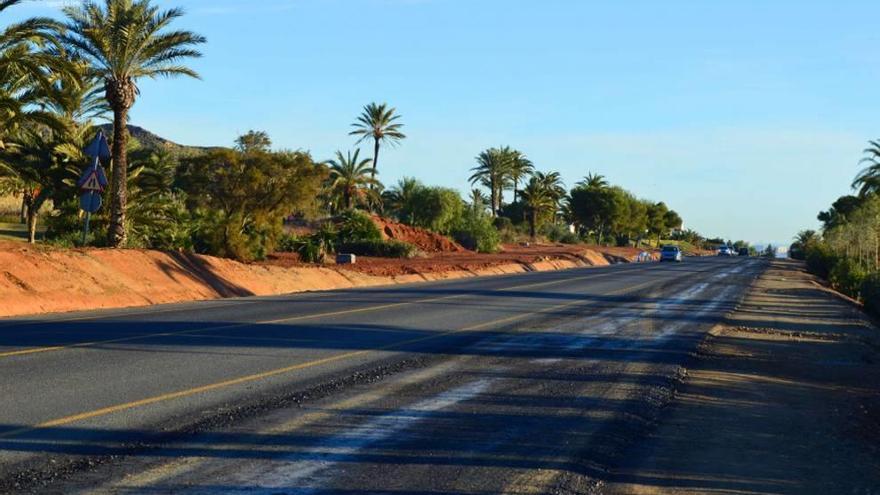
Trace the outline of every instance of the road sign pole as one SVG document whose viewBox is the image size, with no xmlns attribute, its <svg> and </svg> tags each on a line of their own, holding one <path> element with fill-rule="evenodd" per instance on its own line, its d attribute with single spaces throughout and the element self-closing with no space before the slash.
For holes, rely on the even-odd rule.
<svg viewBox="0 0 880 495">
<path fill-rule="evenodd" d="M 86 214 L 83 233 L 82 240 L 82 245 L 84 246 L 86 245 L 89 228 L 91 213 L 90 211 L 87 211 Z M 94 194 L 94 190 L 89 192 L 90 200 L 90 204 L 92 198 L 90 197 Z"/>
</svg>

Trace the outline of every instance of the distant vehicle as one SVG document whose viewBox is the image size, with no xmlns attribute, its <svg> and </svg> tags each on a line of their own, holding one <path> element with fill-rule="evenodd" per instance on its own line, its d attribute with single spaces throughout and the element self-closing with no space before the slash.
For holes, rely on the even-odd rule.
<svg viewBox="0 0 880 495">
<path fill-rule="evenodd" d="M 660 255 L 660 262 L 667 261 L 682 262 L 682 252 L 678 246 L 671 245 L 667 245 L 662 247 Z"/>
<path fill-rule="evenodd" d="M 741 256 L 748 256 L 750 255 L 749 248 L 745 247 L 741 248 L 740 248 L 738 253 L 740 257 Z"/>
<path fill-rule="evenodd" d="M 721 246 L 718 250 L 718 256 L 735 256 L 734 252 L 730 247 L 726 246 Z"/>
</svg>

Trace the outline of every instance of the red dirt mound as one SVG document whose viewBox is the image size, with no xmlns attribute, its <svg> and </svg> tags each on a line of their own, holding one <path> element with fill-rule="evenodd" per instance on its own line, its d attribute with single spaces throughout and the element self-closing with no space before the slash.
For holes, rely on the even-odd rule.
<svg viewBox="0 0 880 495">
<path fill-rule="evenodd" d="M 468 250 L 446 237 L 428 230 L 403 224 L 375 215 L 371 218 L 383 234 L 383 238 L 396 240 L 408 243 L 414 245 L 421 250 L 429 253 L 444 252 L 464 252 Z"/>
</svg>

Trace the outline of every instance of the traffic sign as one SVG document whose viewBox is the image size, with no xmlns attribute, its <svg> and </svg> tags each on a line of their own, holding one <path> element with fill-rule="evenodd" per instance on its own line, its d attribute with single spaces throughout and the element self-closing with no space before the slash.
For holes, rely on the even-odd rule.
<svg viewBox="0 0 880 495">
<path fill-rule="evenodd" d="M 111 153 L 105 137 L 102 131 L 98 131 L 98 133 L 90 144 L 84 149 L 84 153 L 89 157 L 107 160 L 111 158 Z"/>
<path fill-rule="evenodd" d="M 86 191 L 95 191 L 102 192 L 108 184 L 106 177 L 97 157 L 92 167 L 87 168 L 77 183 L 80 188 Z"/>
<path fill-rule="evenodd" d="M 93 213 L 97 212 L 100 208 L 102 204 L 102 200 L 100 194 L 91 191 L 85 193 L 81 195 L 80 200 L 80 208 L 87 213 Z"/>
</svg>

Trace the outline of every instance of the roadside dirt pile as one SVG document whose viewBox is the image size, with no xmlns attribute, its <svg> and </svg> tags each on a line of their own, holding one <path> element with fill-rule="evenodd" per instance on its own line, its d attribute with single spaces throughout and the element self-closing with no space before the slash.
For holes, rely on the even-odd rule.
<svg viewBox="0 0 880 495">
<path fill-rule="evenodd" d="M 383 234 L 383 238 L 405 242 L 414 245 L 424 252 L 431 253 L 466 252 L 465 248 L 446 237 L 422 228 L 414 227 L 375 215 L 373 215 L 372 220 Z"/>
<path fill-rule="evenodd" d="M 528 255 L 507 254 L 483 255 L 464 250 L 457 252 L 435 253 L 432 257 L 409 260 L 358 258 L 358 264 L 345 267 L 325 267 L 305 266 L 286 258 L 258 264 L 244 264 L 232 260 L 187 253 L 142 250 L 82 249 L 72 250 L 29 246 L 20 242 L 0 241 L 0 317 L 43 313 L 137 306 L 241 296 L 264 295 L 404 283 L 571 268 L 589 265 L 580 258 L 551 255 L 556 250 L 540 249 Z"/>
</svg>

